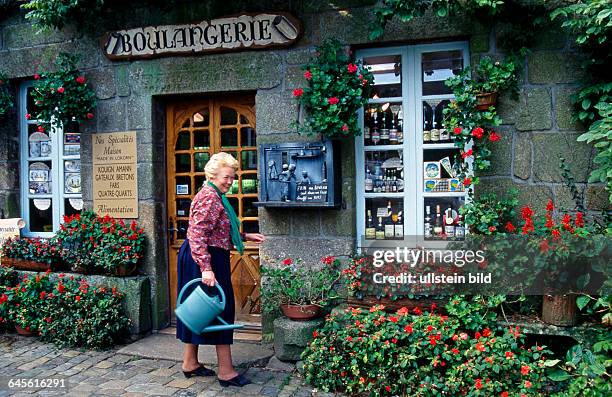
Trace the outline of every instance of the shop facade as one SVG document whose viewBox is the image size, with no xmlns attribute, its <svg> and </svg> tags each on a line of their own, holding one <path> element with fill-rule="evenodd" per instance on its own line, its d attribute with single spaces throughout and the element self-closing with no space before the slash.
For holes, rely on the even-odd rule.
<svg viewBox="0 0 612 397">
<path fill-rule="evenodd" d="M 353 2 L 339 9 L 323 1 L 307 7 L 296 5 L 281 9 L 272 2 L 265 12 L 271 14 L 286 13 L 295 19 L 296 42 L 287 45 L 184 54 L 147 54 L 113 58 L 105 54 L 109 42 L 68 29 L 39 35 L 18 10 L 11 7 L 0 21 L 0 70 L 6 74 L 16 95 L 16 108 L 3 118 L 0 128 L 0 206 L 6 217 L 23 217 L 28 223 L 22 235 L 46 237 L 58 229 L 63 215 L 96 205 L 94 181 L 99 173 L 93 151 L 95 134 L 135 132 L 137 196 L 137 220 L 147 235 L 146 253 L 140 271 L 151 280 L 151 313 L 153 329 L 161 329 L 170 323 L 175 300 L 176 254 L 186 232 L 189 203 L 204 179 L 203 166 L 211 154 L 229 150 L 240 162 L 238 181 L 230 196 L 242 220 L 244 231 L 265 233 L 267 240 L 261 247 L 248 247 L 243 256 L 234 255 L 232 265 L 240 312 L 246 320 L 259 310 L 260 266 L 277 263 L 287 257 L 303 260 L 305 266 L 313 266 L 325 255 L 349 257 L 356 252 L 370 222 L 393 224 L 393 235 L 423 235 L 428 211 L 457 210 L 465 196 L 465 189 L 452 185 L 452 176 L 439 161 L 452 155 L 452 142 L 423 138 L 423 131 L 441 130 L 440 117 L 437 107 L 453 98 L 441 82 L 455 70 L 464 68 L 486 54 L 497 58 L 505 53 L 498 43 L 496 30 L 457 18 L 422 17 L 406 24 L 393 20 L 380 40 L 368 40 L 373 2 Z M 531 53 L 526 56 L 518 101 L 503 98 L 498 109 L 505 123 L 498 129 L 502 139 L 493 145 L 492 169 L 481 180 L 478 190 L 504 192 L 513 187 L 519 188 L 519 199 L 541 210 L 551 198 L 557 207 L 573 209 L 572 193 L 564 184 L 558 162 L 564 156 L 579 186 L 585 191 L 585 208 L 595 212 L 610 206 L 603 185 L 586 184 L 593 156 L 592 147 L 575 141 L 582 128 L 572 120 L 571 96 L 580 84 L 579 54 L 561 32 L 549 31 L 540 36 Z M 336 143 L 339 203 L 331 208 L 275 207 L 257 206 L 263 170 L 259 162 L 262 144 L 321 141 L 321 137 L 298 134 L 294 123 L 301 114 L 292 90 L 305 84 L 303 65 L 315 54 L 315 47 L 328 38 L 335 38 L 367 63 L 379 67 L 379 83 L 368 111 L 359 116 L 363 126 L 382 122 L 397 134 L 379 147 L 359 137 Z M 38 149 L 31 149 L 36 123 L 25 118 L 33 105 L 27 96 L 35 74 L 47 68 L 61 51 L 80 55 L 79 67 L 95 90 L 98 101 L 94 119 L 81 125 L 79 132 L 57 130 L 50 133 Z M 177 13 L 162 16 L 137 12 L 127 29 L 214 20 L 226 14 L 208 14 L 194 9 L 187 19 Z M 427 191 L 424 175 L 426 163 L 439 162 L 432 179 L 446 175 L 447 188 Z M 396 217 L 390 222 L 375 211 L 390 205 Z M 380 186 L 371 180 L 377 166 L 385 162 L 390 166 L 376 170 Z M 249 15 L 262 15 L 262 11 L 250 10 Z M 41 166 L 47 176 L 34 172 Z"/>
</svg>

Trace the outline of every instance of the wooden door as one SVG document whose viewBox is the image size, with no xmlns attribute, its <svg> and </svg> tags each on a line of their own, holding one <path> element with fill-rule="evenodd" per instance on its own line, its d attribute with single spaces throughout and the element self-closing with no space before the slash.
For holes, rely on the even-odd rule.
<svg viewBox="0 0 612 397">
<path fill-rule="evenodd" d="M 205 181 L 204 166 L 212 154 L 222 151 L 228 152 L 236 158 L 240 165 L 235 182 L 227 195 L 242 223 L 241 232 L 259 232 L 257 208 L 253 204 L 258 198 L 257 161 L 254 103 L 254 98 L 241 98 L 221 99 L 192 100 L 170 104 L 167 108 L 167 193 L 170 295 L 172 311 L 176 307 L 177 287 L 177 259 L 178 251 L 186 236 L 191 201 Z M 246 243 L 243 256 L 232 250 L 231 259 L 231 272 L 236 304 L 237 321 L 260 324 L 261 303 L 259 286 L 260 282 L 259 251 L 257 246 Z"/>
</svg>

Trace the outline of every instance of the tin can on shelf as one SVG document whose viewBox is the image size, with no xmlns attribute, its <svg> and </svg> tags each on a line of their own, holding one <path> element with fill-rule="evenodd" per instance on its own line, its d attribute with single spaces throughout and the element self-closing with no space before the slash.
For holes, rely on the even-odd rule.
<svg viewBox="0 0 612 397">
<path fill-rule="evenodd" d="M 423 133 L 423 141 L 425 142 L 429 142 L 431 139 L 431 134 L 429 130 L 424 130 Z"/>
<path fill-rule="evenodd" d="M 441 140 L 440 139 L 440 131 L 437 129 L 432 129 L 430 133 L 431 135 L 431 140 L 432 142 Z"/>
</svg>

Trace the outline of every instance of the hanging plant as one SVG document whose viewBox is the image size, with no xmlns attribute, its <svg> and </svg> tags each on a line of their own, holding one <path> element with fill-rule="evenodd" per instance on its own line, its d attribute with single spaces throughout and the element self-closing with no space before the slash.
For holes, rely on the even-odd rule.
<svg viewBox="0 0 612 397">
<path fill-rule="evenodd" d="M 317 47 L 318 54 L 306 65 L 304 76 L 307 81 L 307 87 L 294 89 L 293 94 L 307 113 L 305 122 L 302 131 L 313 133 L 320 133 L 328 137 L 356 136 L 361 134 L 357 118 L 357 113 L 367 102 L 372 91 L 373 81 L 373 75 L 359 62 L 351 61 L 339 42 L 332 39 L 324 42 L 321 46 Z"/>
<path fill-rule="evenodd" d="M 26 118 L 34 118 L 44 125 L 51 125 L 58 127 L 73 120 L 79 122 L 93 118 L 96 99 L 94 92 L 87 83 L 85 78 L 76 67 L 76 56 L 61 53 L 56 60 L 57 71 L 34 76 L 35 80 L 33 95 L 34 102 L 36 106 L 36 113 L 32 115 L 27 114 Z"/>
<path fill-rule="evenodd" d="M 9 91 L 8 78 L 0 72 L 0 116 L 5 115 L 9 109 L 13 107 L 13 101 L 12 96 Z"/>
</svg>

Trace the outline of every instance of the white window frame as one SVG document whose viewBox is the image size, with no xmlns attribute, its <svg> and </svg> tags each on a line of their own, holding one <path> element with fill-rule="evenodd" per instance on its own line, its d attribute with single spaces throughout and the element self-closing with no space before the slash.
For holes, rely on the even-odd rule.
<svg viewBox="0 0 612 397">
<path fill-rule="evenodd" d="M 366 225 L 365 198 L 403 198 L 404 224 L 404 236 L 424 236 L 424 198 L 437 196 L 452 197 L 464 197 L 468 200 L 467 190 L 463 192 L 425 193 L 423 187 L 423 153 L 424 145 L 422 140 L 423 134 L 421 104 L 423 100 L 431 100 L 454 99 L 453 94 L 437 95 L 422 95 L 421 66 L 421 54 L 429 52 L 456 50 L 463 51 L 464 68 L 469 66 L 469 43 L 464 41 L 452 42 L 430 44 L 399 46 L 360 50 L 356 51 L 356 58 L 362 61 L 365 57 L 388 55 L 401 55 L 402 97 L 389 97 L 377 99 L 370 99 L 369 103 L 401 102 L 403 110 L 403 133 L 404 191 L 397 193 L 365 193 L 363 188 L 365 184 L 365 150 L 377 151 L 386 149 L 397 150 L 397 145 L 379 145 L 365 149 L 363 135 L 355 139 L 357 233 L 356 246 L 361 249 Z M 454 143 L 437 144 L 436 148 L 455 148 Z M 359 124 L 363 129 L 364 113 L 363 108 L 359 111 Z M 471 162 L 468 163 L 471 175 Z"/>
<path fill-rule="evenodd" d="M 29 164 L 32 160 L 29 156 L 28 126 L 37 124 L 37 120 L 27 120 L 25 116 L 28 112 L 27 105 L 27 90 L 34 85 L 34 81 L 28 81 L 21 84 L 19 91 L 19 113 L 20 145 L 20 179 L 21 215 L 27 224 L 22 230 L 22 236 L 28 237 L 51 238 L 63 222 L 62 218 L 65 211 L 64 199 L 71 198 L 82 199 L 82 193 L 64 193 L 64 160 L 80 160 L 80 155 L 64 156 L 63 128 L 56 128 L 52 127 L 46 133 L 51 137 L 52 152 L 50 158 L 40 158 L 40 161 L 51 161 L 51 179 L 52 193 L 31 195 L 29 191 Z M 52 219 L 53 231 L 47 232 L 30 231 L 30 200 L 35 198 L 50 198 L 52 202 Z"/>
</svg>

